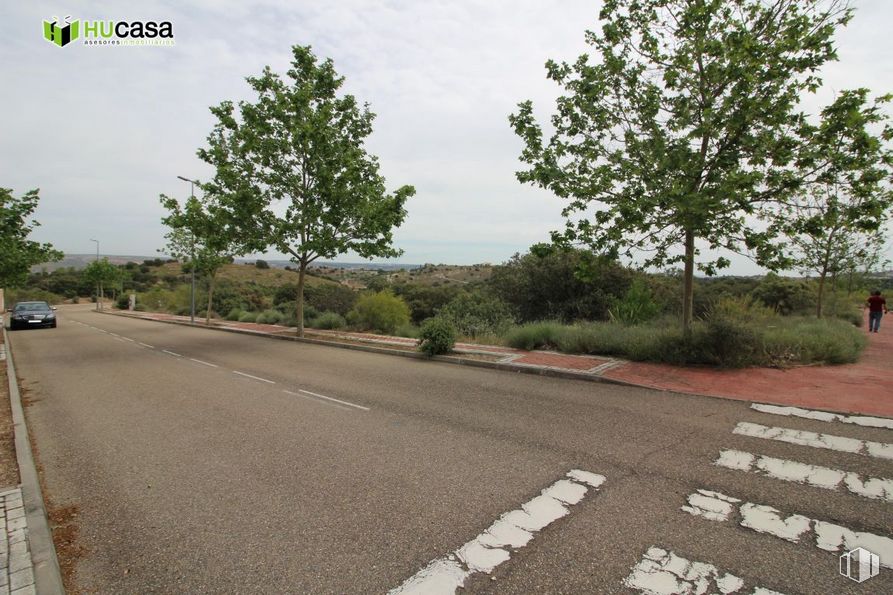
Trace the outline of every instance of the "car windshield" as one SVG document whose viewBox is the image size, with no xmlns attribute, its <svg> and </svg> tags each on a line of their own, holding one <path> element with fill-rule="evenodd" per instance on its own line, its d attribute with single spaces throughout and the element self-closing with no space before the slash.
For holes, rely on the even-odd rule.
<svg viewBox="0 0 893 595">
<path fill-rule="evenodd" d="M 27 302 L 23 303 L 20 303 L 15 306 L 14 311 L 18 312 L 25 311 L 43 311 L 50 310 L 50 305 L 46 302 Z"/>
</svg>

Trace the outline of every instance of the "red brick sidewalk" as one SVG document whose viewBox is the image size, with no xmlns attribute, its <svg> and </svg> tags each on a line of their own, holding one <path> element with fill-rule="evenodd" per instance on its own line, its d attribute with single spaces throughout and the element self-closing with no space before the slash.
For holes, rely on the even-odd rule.
<svg viewBox="0 0 893 595">
<path fill-rule="evenodd" d="M 875 334 L 869 334 L 869 344 L 858 363 L 845 365 L 799 367 L 786 370 L 755 368 L 740 370 L 724 370 L 674 367 L 666 365 L 630 362 L 606 371 L 603 376 L 611 379 L 659 389 L 742 400 L 763 402 L 839 412 L 856 413 L 893 417 L 893 321 L 891 316 L 886 328 Z"/>
<path fill-rule="evenodd" d="M 676 392 L 833 411 L 893 417 L 893 316 L 881 333 L 869 334 L 869 345 L 857 364 L 830 366 L 808 366 L 784 370 L 757 368 L 726 370 L 623 361 L 609 358 L 538 351 L 529 352 L 500 346 L 460 343 L 455 346 L 456 354 L 483 354 L 497 357 L 502 364 L 520 367 L 545 369 L 599 377 L 626 384 Z M 344 331 L 322 331 L 313 329 L 314 338 L 327 337 L 383 346 L 391 345 L 407 347 L 417 344 L 415 339 Z M 273 325 L 216 321 L 216 325 L 255 333 L 281 335 L 294 333 L 294 329 Z M 188 322 L 188 317 L 154 313 L 127 313 L 149 319 Z"/>
</svg>

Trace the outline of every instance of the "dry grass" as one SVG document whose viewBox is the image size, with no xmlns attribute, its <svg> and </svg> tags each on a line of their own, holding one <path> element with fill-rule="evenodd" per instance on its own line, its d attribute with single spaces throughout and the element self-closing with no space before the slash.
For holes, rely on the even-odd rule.
<svg viewBox="0 0 893 595">
<path fill-rule="evenodd" d="M 14 428 L 11 416 L 11 410 L 5 361 L 0 366 L 0 488 L 15 487 L 19 482 L 19 475 L 15 447 Z M 2 334 L 0 334 L 0 345 L 3 341 Z"/>
</svg>

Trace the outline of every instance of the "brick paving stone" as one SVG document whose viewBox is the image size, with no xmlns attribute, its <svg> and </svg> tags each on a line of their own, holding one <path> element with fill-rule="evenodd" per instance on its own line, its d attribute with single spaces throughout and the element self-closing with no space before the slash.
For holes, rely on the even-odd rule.
<svg viewBox="0 0 893 595">
<path fill-rule="evenodd" d="M 36 595 L 35 587 L 33 584 L 28 586 L 12 591 L 10 595 Z"/>
<path fill-rule="evenodd" d="M 10 575 L 10 589 L 13 591 L 32 584 L 34 583 L 34 578 L 32 569 L 29 566 L 28 568 L 15 572 Z"/>
</svg>

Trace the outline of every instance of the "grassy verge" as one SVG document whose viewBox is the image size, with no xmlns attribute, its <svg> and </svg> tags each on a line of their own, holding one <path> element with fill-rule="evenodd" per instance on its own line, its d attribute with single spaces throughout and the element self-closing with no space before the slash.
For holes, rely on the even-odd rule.
<svg viewBox="0 0 893 595">
<path fill-rule="evenodd" d="M 650 361 L 677 364 L 704 364 L 724 367 L 779 366 L 799 364 L 839 364 L 856 362 L 867 342 L 866 337 L 853 325 L 837 319 L 818 319 L 790 317 L 774 317 L 768 320 L 746 321 L 718 319 L 694 323 L 690 337 L 685 337 L 675 321 L 666 320 L 631 326 L 614 323 L 592 323 L 569 326 L 550 322 L 536 323 L 515 327 L 505 335 L 505 344 L 523 349 L 555 349 L 568 353 L 617 356 L 636 361 Z"/>
</svg>

